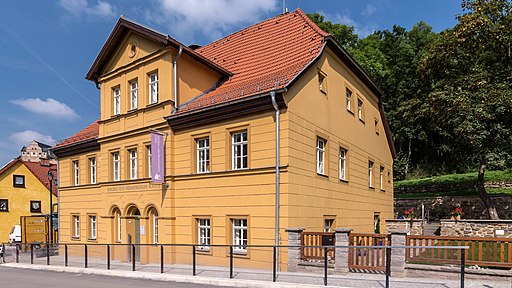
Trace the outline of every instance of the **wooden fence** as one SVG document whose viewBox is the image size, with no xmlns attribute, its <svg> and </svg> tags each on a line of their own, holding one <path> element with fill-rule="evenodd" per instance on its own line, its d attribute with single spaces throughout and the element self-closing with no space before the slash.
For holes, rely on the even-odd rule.
<svg viewBox="0 0 512 288">
<path fill-rule="evenodd" d="M 384 248 L 349 248 L 349 269 L 363 271 L 381 272 L 385 271 L 385 266 L 386 252 Z M 384 246 L 391 245 L 390 240 L 390 235 L 380 234 L 372 234 L 352 233 L 349 237 L 349 246 Z"/>
<path fill-rule="evenodd" d="M 302 232 L 301 235 L 301 260 L 323 260 L 325 254 L 323 248 L 319 247 L 304 247 L 307 246 L 330 246 L 335 245 L 335 238 L 334 233 L 326 232 Z M 330 260 L 335 260 L 335 253 L 334 248 L 328 248 L 327 253 Z"/>
<path fill-rule="evenodd" d="M 409 235 L 406 240 L 406 246 L 421 246 L 425 248 L 406 248 L 406 262 L 410 263 L 429 264 L 459 264 L 461 259 L 461 254 L 460 249 L 437 249 L 427 248 L 429 246 L 469 246 L 465 253 L 465 263 L 468 265 L 474 265 L 494 267 L 501 267 L 512 268 L 512 238 L 482 238 L 431 236 L 417 236 Z"/>
</svg>

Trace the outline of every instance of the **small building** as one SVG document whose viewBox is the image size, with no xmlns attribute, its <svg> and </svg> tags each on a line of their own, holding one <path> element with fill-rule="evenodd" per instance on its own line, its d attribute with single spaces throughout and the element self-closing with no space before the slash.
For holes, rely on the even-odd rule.
<svg viewBox="0 0 512 288">
<path fill-rule="evenodd" d="M 50 214 L 50 186 L 47 174 L 51 170 L 56 180 L 57 174 L 57 164 L 50 164 L 47 159 L 36 162 L 32 162 L 23 160 L 21 155 L 7 164 L 0 170 L 0 243 L 7 243 L 9 239 L 8 235 L 14 225 L 20 225 L 20 216 L 26 216 L 42 214 Z M 57 214 L 57 198 L 58 194 L 57 187 L 53 182 L 52 192 L 53 212 Z"/>
<path fill-rule="evenodd" d="M 382 92 L 333 37 L 320 29 L 300 9 L 253 25 L 205 46 L 191 49 L 173 38 L 122 17 L 118 21 L 86 76 L 100 88 L 100 119 L 54 147 L 53 151 L 59 158 L 60 221 L 61 243 L 196 244 L 203 265 L 222 265 L 226 263 L 226 248 L 209 247 L 216 244 L 233 245 L 238 265 L 250 267 L 271 267 L 271 250 L 254 248 L 250 249 L 246 245 L 287 245 L 286 227 L 303 227 L 308 231 L 332 231 L 337 227 L 351 227 L 357 232 L 374 232 L 380 219 L 393 218 L 393 190 L 392 173 L 394 150 L 382 103 Z M 166 262 L 190 263 L 190 247 L 173 247 L 166 250 Z M 136 251 L 137 259 L 144 263 L 160 260 L 158 247 L 144 246 Z M 111 253 L 113 258 L 124 259 L 127 249 L 116 246 Z M 163 150 L 157 151 L 151 135 L 162 140 Z M 155 177 L 155 163 L 164 166 L 161 177 Z M 279 262 L 286 268 L 287 256 L 283 250 Z"/>
<path fill-rule="evenodd" d="M 23 146 L 21 150 L 21 160 L 28 162 L 34 162 L 47 161 L 51 164 L 57 164 L 57 160 L 55 156 L 50 150 L 51 146 L 34 140 L 27 146 Z"/>
</svg>

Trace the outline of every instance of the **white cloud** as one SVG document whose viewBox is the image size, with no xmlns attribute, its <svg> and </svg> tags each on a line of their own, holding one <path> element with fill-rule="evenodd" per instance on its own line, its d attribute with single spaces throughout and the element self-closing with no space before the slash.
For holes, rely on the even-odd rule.
<svg viewBox="0 0 512 288">
<path fill-rule="evenodd" d="M 375 6 L 369 3 L 368 2 L 365 7 L 361 13 L 361 15 L 368 17 L 369 16 L 373 15 L 376 11 L 377 10 Z"/>
<path fill-rule="evenodd" d="M 325 20 L 334 23 L 344 24 L 345 25 L 354 27 L 354 33 L 358 35 L 361 39 L 371 34 L 377 30 L 378 26 L 377 24 L 368 22 L 369 23 L 360 23 L 351 18 L 349 14 L 337 14 L 339 13 L 333 14 L 327 13 L 323 11 L 319 11 L 318 13 L 324 16 Z"/>
<path fill-rule="evenodd" d="M 259 17 L 277 9 L 276 0 L 241 1 L 231 0 L 159 0 L 158 4 L 151 10 L 147 11 L 146 15 L 147 21 L 152 21 L 165 26 L 169 29 L 173 36 L 182 41 L 195 41 L 197 33 L 211 40 L 216 40 L 238 25 L 255 23 L 262 19 Z"/>
<path fill-rule="evenodd" d="M 115 7 L 106 1 L 99 0 L 94 4 L 89 3 L 89 0 L 59 0 L 60 6 L 70 13 L 73 16 L 77 17 L 83 15 L 87 16 L 106 17 L 111 17 L 115 15 Z"/>
<path fill-rule="evenodd" d="M 10 103 L 17 105 L 31 112 L 43 115 L 54 119 L 73 120 L 79 118 L 78 114 L 71 108 L 65 104 L 56 100 L 52 98 L 48 98 L 45 100 L 38 98 L 30 98 L 24 99 L 10 100 Z"/>
<path fill-rule="evenodd" d="M 16 132 L 10 135 L 9 138 L 13 143 L 15 147 L 19 147 L 20 150 L 22 146 L 25 146 L 29 144 L 32 140 L 36 140 L 37 141 L 45 144 L 52 145 L 52 146 L 56 144 L 56 140 L 50 135 L 45 135 L 33 130 L 27 130 L 20 132 Z"/>
</svg>

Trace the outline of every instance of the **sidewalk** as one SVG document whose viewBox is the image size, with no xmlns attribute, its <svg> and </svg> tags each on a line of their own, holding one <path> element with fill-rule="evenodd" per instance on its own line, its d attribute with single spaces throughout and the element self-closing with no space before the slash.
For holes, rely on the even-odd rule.
<svg viewBox="0 0 512 288">
<path fill-rule="evenodd" d="M 84 268 L 84 259 L 80 257 L 69 257 L 68 267 L 64 267 L 64 259 L 60 256 L 51 256 L 51 265 L 46 265 L 46 257 L 34 258 L 34 264 L 30 264 L 30 259 L 19 258 L 21 263 L 5 263 L 0 266 L 17 268 L 88 274 L 93 274 L 136 279 L 150 279 L 154 280 L 204 284 L 219 286 L 242 287 L 323 287 L 323 274 L 311 273 L 279 272 L 275 283 L 272 282 L 272 272 L 268 270 L 245 269 L 234 267 L 234 278 L 229 280 L 229 267 L 196 266 L 196 276 L 192 276 L 192 269 L 191 265 L 165 264 L 164 273 L 160 273 L 160 266 L 153 264 L 141 265 L 137 262 L 136 271 L 132 271 L 131 263 L 112 261 L 110 270 L 106 270 L 106 263 L 101 259 L 90 258 L 88 262 L 88 268 Z M 385 287 L 385 275 L 380 274 L 351 273 L 344 275 L 328 275 L 328 287 Z M 390 287 L 397 288 L 418 288 L 422 287 L 435 288 L 460 287 L 460 279 L 408 278 L 390 277 Z M 485 288 L 512 288 L 512 282 L 508 280 L 481 280 L 465 279 L 465 287 L 474 288 L 480 287 Z"/>
</svg>

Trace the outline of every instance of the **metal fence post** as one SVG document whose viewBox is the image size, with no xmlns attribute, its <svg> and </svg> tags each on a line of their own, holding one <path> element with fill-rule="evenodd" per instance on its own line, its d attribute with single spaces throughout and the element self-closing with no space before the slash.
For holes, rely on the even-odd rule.
<svg viewBox="0 0 512 288">
<path fill-rule="evenodd" d="M 68 247 L 66 243 L 65 245 L 65 267 L 69 266 L 68 265 Z"/>
<path fill-rule="evenodd" d="M 230 265 L 230 279 L 234 278 L 233 277 L 233 247 L 231 246 L 229 246 L 230 250 L 229 249 Z"/>
<path fill-rule="evenodd" d="M 2 243 L 2 262 L 5 263 L 5 250 L 6 252 L 5 248 L 5 244 L 3 243 Z"/>
<path fill-rule="evenodd" d="M 30 254 L 31 252 L 30 258 L 31 256 L 30 260 L 30 263 L 33 264 L 33 243 L 31 243 L 30 246 Z"/>
<path fill-rule="evenodd" d="M 463 288 L 464 288 L 465 272 L 465 249 L 463 248 L 461 248 L 461 272 L 460 287 Z"/>
<path fill-rule="evenodd" d="M 384 287 L 389 288 L 390 286 L 390 278 L 391 270 L 390 272 L 391 260 L 391 249 L 392 248 L 388 247 L 386 249 L 386 259 L 385 257 L 386 265 L 386 273 L 385 271 L 386 277 L 386 286 Z"/>
<path fill-rule="evenodd" d="M 193 259 L 192 263 L 193 269 L 193 276 L 197 275 L 196 274 L 196 249 L 195 245 L 192 245 L 192 251 Z"/>
<path fill-rule="evenodd" d="M 47 265 L 50 265 L 50 247 L 49 245 L 51 244 L 47 243 L 46 244 L 47 261 Z"/>
<path fill-rule="evenodd" d="M 277 267 L 277 246 L 274 246 L 273 249 L 273 278 L 273 282 L 277 282 L 276 281 L 277 272 L 276 274 Z"/>
<path fill-rule="evenodd" d="M 17 243 L 15 247 L 16 247 L 16 263 L 19 263 L 19 247 Z"/>
<path fill-rule="evenodd" d="M 135 253 L 136 253 L 135 249 L 135 245 L 133 243 L 132 245 L 132 271 L 135 271 L 136 268 L 135 267 L 136 263 L 135 265 Z"/>
<path fill-rule="evenodd" d="M 327 251 L 327 247 L 324 247 L 324 286 L 327 286 L 327 282 L 328 266 L 328 260 Z"/>
<path fill-rule="evenodd" d="M 162 245 L 160 245 L 160 272 L 163 273 L 164 273 L 164 246 Z"/>
<path fill-rule="evenodd" d="M 88 248 L 86 243 L 84 246 L 85 261 L 84 266 L 86 268 L 88 268 Z"/>
<path fill-rule="evenodd" d="M 107 269 L 110 270 L 110 257 L 111 259 L 110 252 L 110 246 L 111 245 L 107 244 Z"/>
</svg>

